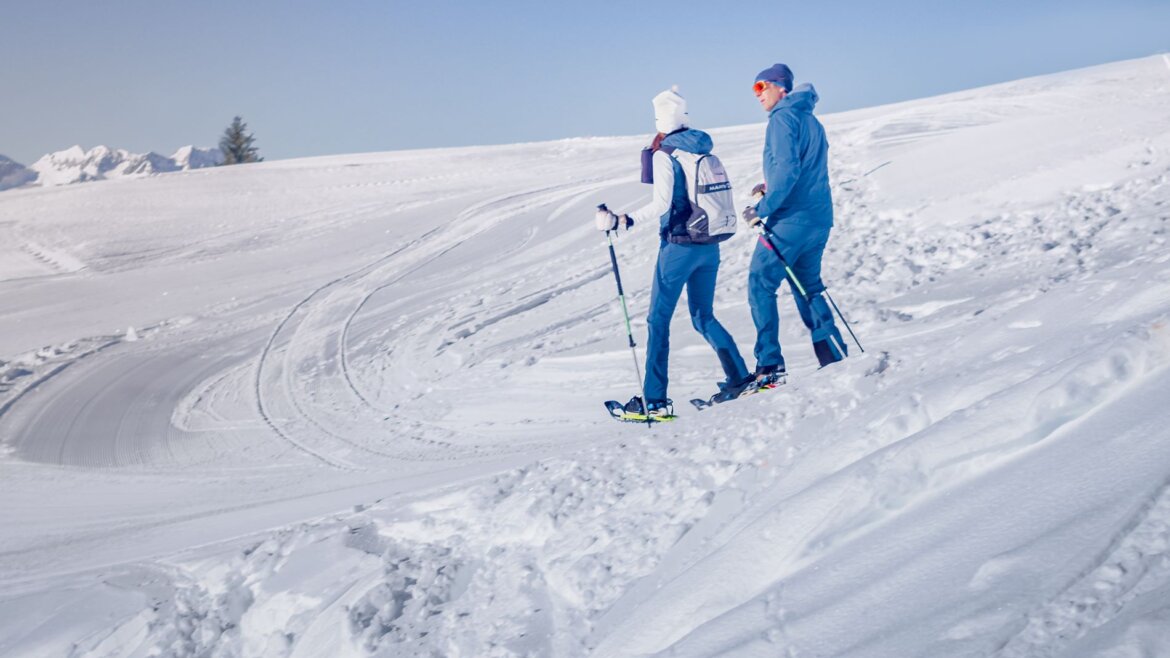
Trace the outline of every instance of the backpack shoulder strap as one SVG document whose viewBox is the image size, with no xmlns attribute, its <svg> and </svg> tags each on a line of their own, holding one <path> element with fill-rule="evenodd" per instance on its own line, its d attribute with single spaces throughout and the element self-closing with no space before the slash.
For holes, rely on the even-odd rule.
<svg viewBox="0 0 1170 658">
<path fill-rule="evenodd" d="M 676 147 L 668 146 L 662 146 L 658 149 L 666 154 L 672 161 L 672 164 L 676 171 L 683 175 L 683 183 L 685 188 L 687 184 L 685 174 L 682 168 L 683 166 L 681 161 L 673 154 L 677 149 Z"/>
<path fill-rule="evenodd" d="M 712 155 L 708 153 L 709 154 L 704 154 L 697 158 L 695 165 L 694 186 L 694 202 L 698 204 L 699 188 L 699 176 L 702 164 L 705 159 Z"/>
</svg>

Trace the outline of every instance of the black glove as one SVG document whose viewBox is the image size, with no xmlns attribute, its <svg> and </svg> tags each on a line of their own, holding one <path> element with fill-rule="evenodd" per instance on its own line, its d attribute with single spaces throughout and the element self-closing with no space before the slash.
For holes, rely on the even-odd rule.
<svg viewBox="0 0 1170 658">
<path fill-rule="evenodd" d="M 742 216 L 743 220 L 749 227 L 754 228 L 763 223 L 762 220 L 757 213 L 754 206 L 748 206 L 743 209 Z"/>
<path fill-rule="evenodd" d="M 752 188 L 751 195 L 754 200 L 758 201 L 764 197 L 766 193 L 766 184 L 762 183 L 756 185 Z"/>
</svg>

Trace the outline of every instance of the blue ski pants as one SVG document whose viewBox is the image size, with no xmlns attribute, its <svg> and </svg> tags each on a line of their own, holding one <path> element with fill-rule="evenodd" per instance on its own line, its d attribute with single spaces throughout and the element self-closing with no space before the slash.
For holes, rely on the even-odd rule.
<svg viewBox="0 0 1170 658">
<path fill-rule="evenodd" d="M 791 281 L 789 285 L 797 308 L 804 325 L 811 331 L 814 348 L 821 366 L 841 360 L 847 353 L 847 349 L 835 324 L 832 313 L 822 294 L 826 288 L 821 279 L 821 260 L 832 228 L 779 223 L 771 228 L 772 235 L 771 242 L 776 246 L 807 294 L 807 300 Z M 750 308 L 757 333 L 754 354 L 758 366 L 778 366 L 783 368 L 785 364 L 779 340 L 779 318 L 776 295 L 779 286 L 788 276 L 780 260 L 762 236 L 756 246 L 750 267 L 748 291 Z"/>
<path fill-rule="evenodd" d="M 720 257 L 719 244 L 702 245 L 676 244 L 663 241 L 658 256 L 653 283 L 648 324 L 647 362 L 644 389 L 648 401 L 667 400 L 669 341 L 671 319 L 684 287 L 687 291 L 688 306 L 693 326 L 715 350 L 728 381 L 738 383 L 750 374 L 732 337 L 716 319 L 713 312 L 713 302 Z"/>
</svg>

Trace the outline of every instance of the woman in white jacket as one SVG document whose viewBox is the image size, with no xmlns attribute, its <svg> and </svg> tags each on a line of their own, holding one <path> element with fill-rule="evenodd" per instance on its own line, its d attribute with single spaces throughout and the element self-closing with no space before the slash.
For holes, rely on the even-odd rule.
<svg viewBox="0 0 1170 658">
<path fill-rule="evenodd" d="M 756 378 L 748 371 L 733 338 L 713 315 L 713 302 L 720 257 L 719 244 L 697 244 L 690 241 L 686 226 L 691 210 L 685 175 L 673 152 L 679 150 L 702 155 L 711 152 L 712 140 L 707 133 L 687 127 L 686 101 L 672 88 L 653 98 L 657 134 L 650 148 L 649 164 L 643 158 L 643 182 L 653 182 L 653 198 L 648 204 L 626 215 L 616 215 L 607 209 L 599 211 L 597 221 L 600 231 L 658 220 L 660 249 L 655 270 L 648 321 L 647 364 L 644 386 L 646 404 L 636 395 L 626 406 L 626 411 L 654 416 L 673 415 L 672 403 L 667 394 L 670 321 L 682 292 L 686 287 L 692 324 L 716 352 L 726 378 L 712 402 L 736 398 L 751 387 Z"/>
</svg>

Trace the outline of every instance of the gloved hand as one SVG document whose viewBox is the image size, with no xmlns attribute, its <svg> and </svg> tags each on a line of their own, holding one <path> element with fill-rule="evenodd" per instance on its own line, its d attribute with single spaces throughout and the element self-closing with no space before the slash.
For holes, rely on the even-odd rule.
<svg viewBox="0 0 1170 658">
<path fill-rule="evenodd" d="M 766 184 L 760 183 L 753 187 L 751 194 L 753 200 L 758 201 L 764 197 L 766 193 Z"/>
<path fill-rule="evenodd" d="M 620 228 L 629 229 L 634 225 L 634 221 L 626 214 L 618 215 L 603 206 L 599 207 L 595 215 L 595 223 L 598 230 L 605 232 Z"/>
<path fill-rule="evenodd" d="M 757 213 L 754 206 L 746 206 L 742 213 L 743 220 L 749 227 L 754 228 L 762 224 L 762 220 Z"/>
<path fill-rule="evenodd" d="M 603 205 L 598 207 L 595 216 L 595 220 L 596 228 L 600 231 L 607 232 L 616 229 L 618 216 Z"/>
</svg>

